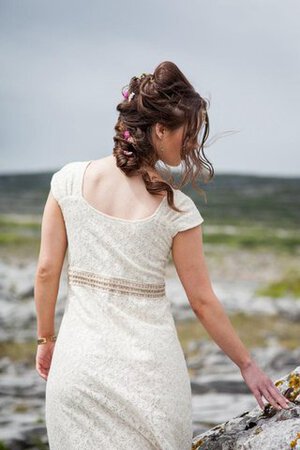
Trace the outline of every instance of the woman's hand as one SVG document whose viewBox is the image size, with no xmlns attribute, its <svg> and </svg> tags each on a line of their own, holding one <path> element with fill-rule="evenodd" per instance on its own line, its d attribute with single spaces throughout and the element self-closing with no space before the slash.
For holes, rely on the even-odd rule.
<svg viewBox="0 0 300 450">
<path fill-rule="evenodd" d="M 36 362 L 36 369 L 39 374 L 43 379 L 47 380 L 52 358 L 53 352 L 54 350 L 55 342 L 50 341 L 43 344 L 41 344 L 37 346 Z"/>
<path fill-rule="evenodd" d="M 241 373 L 247 385 L 252 392 L 262 410 L 263 410 L 265 406 L 262 400 L 262 395 L 275 409 L 279 410 L 283 408 L 288 409 L 290 402 L 282 394 L 274 384 L 270 378 L 260 369 L 254 360 L 252 360 L 247 366 L 240 368 Z"/>
</svg>

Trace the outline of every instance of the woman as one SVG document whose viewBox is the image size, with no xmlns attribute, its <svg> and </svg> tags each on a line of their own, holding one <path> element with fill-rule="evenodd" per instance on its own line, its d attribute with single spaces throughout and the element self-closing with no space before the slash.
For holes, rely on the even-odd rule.
<svg viewBox="0 0 300 450">
<path fill-rule="evenodd" d="M 287 401 L 264 372 L 257 366 L 235 332 L 212 288 L 202 248 L 202 217 L 192 199 L 164 179 L 155 164 L 160 161 L 170 166 L 185 165 L 184 181 L 194 178 L 206 168 L 213 174 L 212 166 L 201 153 L 208 134 L 207 102 L 198 94 L 175 64 L 165 61 L 158 66 L 153 75 L 145 74 L 131 79 L 128 90 L 122 92 L 125 99 L 116 107 L 120 114 L 115 129 L 113 155 L 97 160 L 69 162 L 54 174 L 43 216 L 40 252 L 35 284 L 38 344 L 36 360 L 36 370 L 46 381 L 46 426 L 51 450 L 137 449 L 190 450 L 192 441 L 191 386 L 183 352 L 180 345 L 165 288 L 165 269 L 171 252 L 177 271 L 193 311 L 214 340 L 240 369 L 242 376 L 263 409 L 262 396 L 278 409 L 287 407 Z M 64 258 L 68 248 L 68 292 L 67 301 L 57 340 L 54 326 L 55 306 Z M 204 130 L 203 139 L 199 146 L 197 139 L 200 130 Z"/>
</svg>

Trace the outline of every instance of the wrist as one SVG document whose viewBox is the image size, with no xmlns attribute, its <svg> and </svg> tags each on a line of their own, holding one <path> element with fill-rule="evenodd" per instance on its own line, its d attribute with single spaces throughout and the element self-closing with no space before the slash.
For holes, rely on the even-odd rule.
<svg viewBox="0 0 300 450">
<path fill-rule="evenodd" d="M 52 335 L 42 336 L 38 336 L 36 340 L 36 341 L 38 345 L 43 344 L 45 344 L 49 342 L 55 342 L 57 337 L 55 334 L 50 334 Z"/>
<path fill-rule="evenodd" d="M 240 370 L 244 370 L 247 369 L 253 365 L 254 363 L 253 359 L 250 358 L 252 357 L 249 357 L 242 361 L 243 362 L 238 363 L 238 366 Z"/>
</svg>

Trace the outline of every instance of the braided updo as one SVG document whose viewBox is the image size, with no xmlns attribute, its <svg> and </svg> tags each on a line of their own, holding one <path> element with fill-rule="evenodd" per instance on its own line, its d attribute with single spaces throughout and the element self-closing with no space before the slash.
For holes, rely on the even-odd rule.
<svg viewBox="0 0 300 450">
<path fill-rule="evenodd" d="M 181 180 L 180 187 L 191 181 L 195 188 L 195 180 L 199 174 L 210 180 L 214 174 L 214 169 L 204 154 L 203 150 L 204 144 L 208 137 L 209 131 L 209 121 L 207 113 L 208 100 L 204 100 L 195 90 L 187 79 L 175 64 L 166 60 L 158 65 L 152 75 L 144 73 L 139 77 L 135 76 L 131 78 L 124 100 L 116 106 L 119 116 L 115 128 L 116 134 L 113 138 L 114 142 L 113 154 L 116 159 L 116 164 L 126 175 L 131 176 L 141 174 L 148 192 L 155 195 L 166 191 L 169 205 L 175 210 L 180 211 L 174 204 L 172 187 L 176 187 L 172 174 L 167 170 L 169 177 L 167 181 L 162 181 L 149 176 L 148 169 L 151 168 L 158 172 L 155 165 L 160 159 L 152 142 L 151 136 L 152 132 L 152 126 L 159 122 L 172 131 L 184 125 L 183 145 L 181 151 L 181 160 L 185 169 Z M 204 129 L 202 141 L 198 144 L 198 134 L 202 128 Z M 205 175 L 204 168 L 208 171 Z M 127 135 L 123 135 L 126 130 Z"/>
</svg>

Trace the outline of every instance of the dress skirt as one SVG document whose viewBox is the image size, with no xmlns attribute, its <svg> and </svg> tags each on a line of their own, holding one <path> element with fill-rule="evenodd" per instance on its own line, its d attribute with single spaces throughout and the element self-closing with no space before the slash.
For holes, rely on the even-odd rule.
<svg viewBox="0 0 300 450">
<path fill-rule="evenodd" d="M 191 450 L 192 439 L 191 385 L 183 351 L 179 341 L 170 307 L 170 303 L 160 286 L 135 286 L 128 290 L 130 283 L 123 288 L 119 281 L 119 289 L 111 289 L 109 284 L 101 277 L 70 269 L 67 302 L 55 346 L 46 386 L 46 423 L 50 450 L 149 450 Z"/>
</svg>

